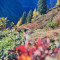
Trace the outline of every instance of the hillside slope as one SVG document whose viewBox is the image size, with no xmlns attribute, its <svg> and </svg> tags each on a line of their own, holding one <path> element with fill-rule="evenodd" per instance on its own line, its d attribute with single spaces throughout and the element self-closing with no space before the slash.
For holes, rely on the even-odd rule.
<svg viewBox="0 0 60 60">
<path fill-rule="evenodd" d="M 60 29 L 56 29 L 48 31 L 47 31 L 43 29 L 38 29 L 34 31 L 35 32 L 30 35 L 29 40 L 32 41 L 38 39 L 38 37 L 45 38 L 47 35 L 50 39 L 54 40 L 56 38 L 60 39 Z"/>
<path fill-rule="evenodd" d="M 46 26 L 49 20 L 52 20 L 52 22 L 55 21 L 60 20 L 60 6 L 57 6 L 53 8 L 48 11 L 47 14 L 41 15 L 40 15 L 32 21 L 33 22 L 26 25 L 25 24 L 20 27 L 26 27 L 32 29 L 41 29 Z"/>
<path fill-rule="evenodd" d="M 33 32 L 34 31 L 30 36 L 30 40 L 34 40 L 38 38 L 39 37 L 43 38 L 48 35 L 49 38 L 51 39 L 55 39 L 56 38 L 60 39 L 60 25 L 58 26 L 54 29 L 53 29 L 50 27 L 47 28 L 46 26 L 48 23 L 48 22 L 51 18 L 52 16 L 52 23 L 54 21 L 58 21 L 59 25 L 60 23 L 60 7 L 56 7 L 54 8 L 46 14 L 42 16 L 40 16 L 35 20 L 37 20 L 37 24 L 39 24 L 35 27 L 34 25 L 35 29 L 36 27 L 35 32 L 32 27 Z M 46 31 L 44 28 L 45 26 L 47 29 Z M 41 28 L 42 28 L 42 29 L 41 30 Z"/>
<path fill-rule="evenodd" d="M 58 37 L 60 36 L 60 6 L 57 6 L 49 10 L 47 14 L 41 15 L 36 18 L 32 21 L 33 22 L 26 25 L 22 25 L 21 28 L 24 27 L 30 28 L 32 32 L 30 36 L 30 40 L 34 40 L 38 38 L 40 35 L 42 37 L 47 35 L 48 34 L 50 38 L 56 38 L 54 37 L 53 37 L 56 32 L 59 36 Z M 47 25 L 48 24 L 54 22 L 55 21 L 59 23 L 58 27 L 57 25 L 56 28 L 48 27 L 46 27 Z M 45 26 L 46 28 L 45 30 Z M 49 22 L 50 21 L 52 22 Z"/>
</svg>

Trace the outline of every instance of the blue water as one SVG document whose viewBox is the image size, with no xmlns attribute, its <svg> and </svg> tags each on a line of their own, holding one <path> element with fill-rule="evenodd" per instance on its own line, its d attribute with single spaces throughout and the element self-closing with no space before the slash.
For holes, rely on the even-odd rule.
<svg viewBox="0 0 60 60">
<path fill-rule="evenodd" d="M 25 10 L 27 14 L 31 8 L 33 11 L 36 7 L 37 8 L 38 5 L 37 4 L 38 0 L 0 0 L 0 17 L 8 17 L 8 18 L 10 21 L 11 23 L 12 21 L 16 24 L 22 15 Z M 47 4 L 49 8 L 51 8 L 55 6 L 57 0 L 47 0 Z M 50 1 L 51 1 L 51 2 L 50 3 Z"/>
</svg>

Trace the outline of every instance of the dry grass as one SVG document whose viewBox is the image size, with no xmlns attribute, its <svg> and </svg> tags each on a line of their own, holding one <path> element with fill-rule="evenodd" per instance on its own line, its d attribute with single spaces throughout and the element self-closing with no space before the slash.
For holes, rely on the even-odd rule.
<svg viewBox="0 0 60 60">
<path fill-rule="evenodd" d="M 57 37 L 60 39 L 60 28 L 59 30 L 60 26 L 59 26 L 55 29 L 54 30 L 50 28 L 47 30 L 49 31 L 47 31 L 43 29 L 40 29 L 46 26 L 48 22 L 51 18 L 52 17 L 53 18 L 52 21 L 56 21 L 59 22 L 60 25 L 60 8 L 58 7 L 59 8 L 55 8 L 51 10 L 46 14 L 38 16 L 35 20 L 34 18 L 35 21 L 26 25 L 22 25 L 21 27 L 26 27 L 31 29 L 33 31 L 31 32 L 35 32 L 31 34 L 29 40 L 31 41 L 37 39 L 38 37 L 42 37 L 41 38 L 47 35 L 49 35 L 47 36 L 51 39 L 54 39 L 56 37 L 55 34 L 57 34 Z"/>
<path fill-rule="evenodd" d="M 60 38 L 60 29 L 50 30 L 51 31 L 46 31 L 43 29 L 38 29 L 34 31 L 35 32 L 31 34 L 29 40 L 32 41 L 38 38 L 39 37 L 43 38 L 48 35 L 48 36 L 50 39 L 54 39 L 56 36 L 59 40 Z"/>
</svg>

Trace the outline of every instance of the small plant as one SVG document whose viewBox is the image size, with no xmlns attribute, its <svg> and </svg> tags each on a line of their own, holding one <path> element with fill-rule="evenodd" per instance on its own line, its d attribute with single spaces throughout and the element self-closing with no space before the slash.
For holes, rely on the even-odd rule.
<svg viewBox="0 0 60 60">
<path fill-rule="evenodd" d="M 58 42 L 60 42 L 60 39 L 57 39 Z"/>
<path fill-rule="evenodd" d="M 54 22 L 48 21 L 51 23 L 47 23 L 47 25 L 43 28 L 46 30 L 50 27 L 54 29 L 55 27 L 59 26 L 59 23 L 56 21 L 52 21 Z"/>
<path fill-rule="evenodd" d="M 48 24 L 48 26 L 54 28 L 59 25 L 58 22 L 54 21 L 54 22 Z"/>
<path fill-rule="evenodd" d="M 51 23 L 53 19 L 52 15 L 48 21 L 48 23 Z"/>
<path fill-rule="evenodd" d="M 6 18 L 2 17 L 1 19 L 0 17 L 0 30 L 5 30 L 6 28 L 6 24 L 7 16 Z"/>
<path fill-rule="evenodd" d="M 56 46 L 54 43 L 51 43 L 50 49 L 53 50 L 57 47 Z"/>
<path fill-rule="evenodd" d="M 14 22 L 11 22 L 11 27 L 15 26 L 14 25 Z"/>
</svg>

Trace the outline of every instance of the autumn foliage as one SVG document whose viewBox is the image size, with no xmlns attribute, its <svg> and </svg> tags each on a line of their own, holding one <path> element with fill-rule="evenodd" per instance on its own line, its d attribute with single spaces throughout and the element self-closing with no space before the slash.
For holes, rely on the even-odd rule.
<svg viewBox="0 0 60 60">
<path fill-rule="evenodd" d="M 17 26 L 18 28 L 21 22 L 22 18 L 21 17 L 17 24 Z"/>
<path fill-rule="evenodd" d="M 37 12 L 36 7 L 33 12 L 32 22 L 39 14 L 38 11 Z"/>
<path fill-rule="evenodd" d="M 57 0 L 57 1 L 56 5 L 60 5 L 60 0 Z"/>
</svg>

